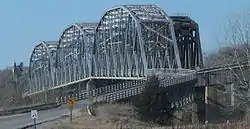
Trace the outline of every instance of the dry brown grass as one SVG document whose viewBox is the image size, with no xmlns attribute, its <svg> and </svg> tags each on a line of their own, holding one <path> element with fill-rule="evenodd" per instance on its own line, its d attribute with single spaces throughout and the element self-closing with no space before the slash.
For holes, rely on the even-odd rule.
<svg viewBox="0 0 250 129">
<path fill-rule="evenodd" d="M 96 117 L 92 117 L 90 116 L 86 113 L 86 109 L 82 109 L 82 110 L 74 114 L 74 118 L 72 123 L 69 123 L 69 118 L 66 118 L 62 119 L 52 122 L 46 124 L 40 127 L 42 129 L 84 129 L 88 128 L 97 129 L 116 129 L 118 128 L 123 129 L 127 128 L 132 129 L 186 129 L 250 129 L 250 120 L 246 120 L 242 122 L 233 123 L 217 124 L 210 124 L 182 125 L 178 125 L 171 127 L 158 127 L 155 125 L 149 123 L 145 123 L 138 120 L 134 118 L 134 112 L 131 106 L 123 104 L 116 104 L 112 105 L 108 104 L 105 104 L 100 106 L 95 109 L 96 115 Z"/>
<path fill-rule="evenodd" d="M 92 117 L 87 114 L 86 109 L 83 109 L 75 114 L 74 113 L 74 118 L 72 123 L 69 123 L 69 119 L 62 119 L 52 122 L 45 124 L 40 128 L 43 129 L 74 129 L 93 128 L 101 128 L 105 129 L 120 128 L 136 128 L 140 127 L 141 128 L 145 128 L 149 126 L 150 124 L 142 122 L 134 118 L 134 112 L 132 107 L 128 105 L 122 104 L 116 104 L 112 105 L 108 104 L 103 104 L 95 109 L 96 116 Z"/>
<path fill-rule="evenodd" d="M 250 121 L 247 120 L 242 122 L 231 123 L 215 124 L 204 124 L 188 125 L 179 125 L 178 127 L 178 125 L 171 127 L 164 128 L 167 129 L 250 129 Z"/>
</svg>

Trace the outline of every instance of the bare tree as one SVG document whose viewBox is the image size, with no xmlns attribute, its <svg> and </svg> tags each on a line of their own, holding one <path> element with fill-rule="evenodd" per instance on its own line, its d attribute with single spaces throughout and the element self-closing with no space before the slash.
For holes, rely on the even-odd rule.
<svg viewBox="0 0 250 129">
<path fill-rule="evenodd" d="M 236 105 L 241 105 L 248 102 L 250 99 L 250 79 L 248 75 L 249 73 L 249 68 L 245 68 L 241 67 L 237 70 L 229 66 L 231 64 L 236 64 L 240 66 L 245 63 L 246 63 L 247 66 L 250 66 L 250 52 L 249 48 L 250 34 L 250 14 L 240 14 L 238 15 L 237 15 L 229 21 L 228 25 L 225 28 L 226 35 L 225 39 L 227 43 L 231 46 L 231 52 L 228 54 L 226 54 L 230 56 L 221 58 L 219 59 L 224 60 L 225 64 L 230 67 L 228 67 L 238 82 L 238 85 L 234 88 L 236 91 L 235 96 L 238 100 L 242 100 Z"/>
<path fill-rule="evenodd" d="M 28 104 L 29 102 L 25 99 L 22 98 L 22 94 L 27 86 L 28 85 L 27 80 L 27 76 L 25 76 L 25 73 L 19 77 L 18 81 L 16 81 L 13 75 L 12 69 L 10 68 L 6 68 L 1 70 L 0 71 L 0 107 L 11 107 Z M 25 70 L 27 70 L 26 67 Z"/>
<path fill-rule="evenodd" d="M 249 105 L 250 97 L 250 77 L 249 72 L 250 68 L 248 68 L 250 65 L 250 49 L 249 45 L 250 37 L 250 13 L 246 14 L 241 13 L 243 14 L 238 14 L 231 18 L 228 22 L 224 27 L 225 31 L 225 38 L 224 42 L 226 43 L 226 46 L 220 48 L 218 52 L 210 54 L 207 56 L 207 60 L 209 60 L 209 62 L 207 62 L 207 67 L 211 67 L 215 65 L 220 65 L 229 68 L 230 72 L 230 73 L 235 80 L 235 81 L 230 87 L 226 86 L 223 84 L 220 85 L 224 85 L 226 90 L 225 91 L 221 91 L 217 89 L 218 92 L 226 94 L 230 94 L 234 100 L 234 101 L 230 108 L 227 107 L 228 111 L 231 112 L 237 109 L 241 109 L 246 111 L 247 108 L 250 104 Z M 238 69 L 234 69 L 231 64 L 236 64 L 239 68 Z M 240 67 L 241 66 L 246 66 L 244 67 Z M 218 82 L 216 83 L 220 83 L 222 82 Z"/>
</svg>

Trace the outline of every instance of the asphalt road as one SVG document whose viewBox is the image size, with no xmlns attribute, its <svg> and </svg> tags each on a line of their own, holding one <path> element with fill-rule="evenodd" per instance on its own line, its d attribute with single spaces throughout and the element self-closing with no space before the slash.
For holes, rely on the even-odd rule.
<svg viewBox="0 0 250 129">
<path fill-rule="evenodd" d="M 0 117 L 0 129 L 16 129 L 28 124 L 33 123 L 33 120 L 31 118 L 31 114 L 29 113 L 22 113 L 24 114 L 20 114 L 9 116 Z M 66 105 L 62 105 L 62 106 L 53 109 L 41 111 L 38 112 L 38 118 L 37 120 L 38 122 L 41 121 L 54 118 L 65 114 L 69 113 L 69 110 L 68 110 Z M 77 101 L 74 110 L 80 109 L 81 108 L 85 106 L 89 102 L 85 101 L 87 100 Z"/>
</svg>

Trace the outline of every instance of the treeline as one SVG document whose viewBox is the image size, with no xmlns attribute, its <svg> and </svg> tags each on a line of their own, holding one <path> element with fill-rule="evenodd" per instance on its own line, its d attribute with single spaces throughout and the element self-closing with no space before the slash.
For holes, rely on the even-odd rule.
<svg viewBox="0 0 250 129">
<path fill-rule="evenodd" d="M 27 88 L 27 76 L 25 75 L 27 72 L 27 68 L 24 68 L 24 72 L 17 78 L 13 73 L 12 69 L 10 68 L 7 68 L 0 70 L 0 108 L 5 108 L 19 106 L 23 105 L 28 104 L 27 100 L 24 100 L 22 96 L 22 94 Z"/>
<path fill-rule="evenodd" d="M 222 47 L 216 52 L 205 55 L 204 59 L 205 63 L 205 67 L 222 66 L 228 67 L 230 71 L 224 72 L 226 71 L 221 71 L 216 74 L 221 77 L 222 81 L 218 80 L 215 82 L 219 85 L 208 88 L 209 103 L 211 101 L 210 114 L 214 116 L 210 116 L 211 121 L 224 121 L 228 120 L 235 121 L 249 117 L 249 112 L 250 102 L 249 104 L 250 96 L 250 82 L 249 84 L 250 79 L 249 72 L 250 68 L 232 69 L 228 66 L 231 64 L 235 64 L 240 66 L 241 64 L 250 63 L 250 47 L 246 41 L 245 43 L 233 44 L 228 44 L 228 46 Z M 231 84 L 227 84 L 223 83 L 223 79 L 227 79 L 225 78 L 230 78 L 234 82 Z"/>
</svg>

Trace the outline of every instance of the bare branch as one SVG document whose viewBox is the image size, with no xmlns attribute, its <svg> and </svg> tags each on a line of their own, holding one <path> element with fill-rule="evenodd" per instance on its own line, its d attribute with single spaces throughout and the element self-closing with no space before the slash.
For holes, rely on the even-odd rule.
<svg viewBox="0 0 250 129">
<path fill-rule="evenodd" d="M 212 67 L 214 65 L 224 65 L 224 67 L 228 68 L 230 72 L 234 77 L 236 82 L 234 84 L 234 88 L 232 92 L 234 93 L 235 100 L 234 100 L 236 104 L 234 106 L 232 109 L 237 109 L 241 108 L 242 109 L 247 108 L 250 100 L 250 76 L 247 74 L 250 73 L 250 52 L 249 48 L 250 34 L 250 13 L 246 14 L 241 13 L 243 14 L 238 14 L 234 16 L 223 25 L 224 29 L 225 35 L 223 43 L 226 43 L 226 47 L 225 45 L 221 46 L 218 52 L 216 53 L 210 54 L 205 58 L 203 59 L 207 59 L 209 63 L 208 66 Z M 222 82 L 218 82 L 218 79 L 216 83 L 217 84 L 223 86 L 223 84 L 225 88 L 221 90 L 217 88 L 215 91 L 220 93 L 223 94 L 232 94 L 229 92 L 224 90 L 227 86 Z M 230 66 L 233 64 L 237 64 L 238 66 L 242 66 L 243 62 L 248 64 L 248 68 L 242 67 L 239 67 L 237 70 Z M 222 45 L 222 42 L 219 43 Z"/>
</svg>

